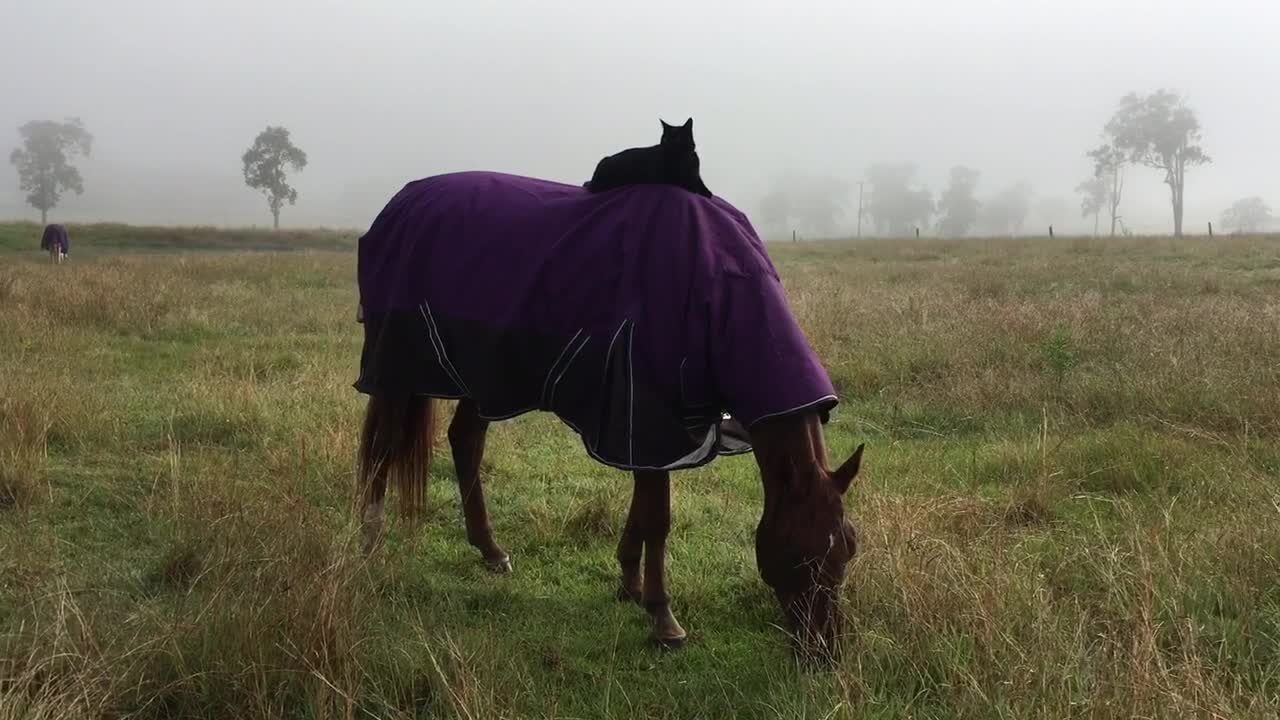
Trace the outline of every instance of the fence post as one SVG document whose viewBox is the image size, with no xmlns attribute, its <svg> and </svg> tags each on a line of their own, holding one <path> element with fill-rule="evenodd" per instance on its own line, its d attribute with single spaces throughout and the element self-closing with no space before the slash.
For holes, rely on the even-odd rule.
<svg viewBox="0 0 1280 720">
<path fill-rule="evenodd" d="M 920 230 L 918 226 L 915 229 L 915 235 L 916 239 L 919 239 L 920 235 Z"/>
<path fill-rule="evenodd" d="M 1212 239 L 1213 237 L 1213 230 L 1212 221 L 1208 222 L 1208 230 L 1209 238 Z"/>
<path fill-rule="evenodd" d="M 1052 240 L 1054 237 L 1054 230 L 1052 225 L 1049 225 L 1049 236 Z"/>
</svg>

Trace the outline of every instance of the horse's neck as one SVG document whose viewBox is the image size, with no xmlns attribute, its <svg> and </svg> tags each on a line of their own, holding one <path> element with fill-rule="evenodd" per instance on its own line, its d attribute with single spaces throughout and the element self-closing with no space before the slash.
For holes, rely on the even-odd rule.
<svg viewBox="0 0 1280 720">
<path fill-rule="evenodd" d="M 814 469 L 826 469 L 825 451 L 820 422 L 815 414 L 802 414 L 773 420 L 751 431 L 753 448 L 760 469 L 765 495 L 766 510 L 773 505 L 789 487 L 791 491 L 804 489 L 795 487 L 796 483 L 806 482 L 815 476 Z"/>
</svg>

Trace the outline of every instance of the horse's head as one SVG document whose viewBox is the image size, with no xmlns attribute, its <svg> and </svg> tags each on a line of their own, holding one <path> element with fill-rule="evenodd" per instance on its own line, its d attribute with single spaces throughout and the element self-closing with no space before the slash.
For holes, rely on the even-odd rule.
<svg viewBox="0 0 1280 720">
<path fill-rule="evenodd" d="M 856 550 L 856 534 L 853 526 L 845 517 L 841 498 L 857 474 L 863 448 L 861 444 L 844 464 L 834 471 L 828 468 L 821 426 L 817 416 L 808 414 L 759 422 L 749 430 L 765 489 L 765 506 L 756 534 L 756 559 L 763 580 L 774 590 L 802 653 L 810 659 L 832 659 L 838 654 L 837 639 L 842 629 L 837 596 L 848 564 Z"/>
</svg>

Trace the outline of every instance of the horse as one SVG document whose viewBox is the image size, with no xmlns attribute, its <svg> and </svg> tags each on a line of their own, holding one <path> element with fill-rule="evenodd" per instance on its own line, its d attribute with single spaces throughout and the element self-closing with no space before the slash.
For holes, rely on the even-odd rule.
<svg viewBox="0 0 1280 720">
<path fill-rule="evenodd" d="M 45 227 L 41 241 L 40 249 L 49 252 L 51 263 L 60 264 L 67 258 L 69 251 L 69 236 L 63 224 L 50 224 Z"/>
<path fill-rule="evenodd" d="M 447 434 L 460 492 L 466 538 L 493 573 L 512 572 L 511 556 L 496 540 L 490 523 L 480 471 L 489 424 L 535 410 L 551 412 L 578 434 L 591 458 L 633 474 L 632 498 L 618 547 L 619 597 L 639 603 L 650 617 L 651 639 L 666 649 L 684 646 L 688 634 L 674 616 L 665 583 L 665 548 L 671 522 L 670 472 L 706 464 L 721 455 L 753 452 L 764 488 L 764 505 L 754 538 L 758 571 L 779 601 L 797 649 L 807 659 L 833 659 L 842 629 L 837 595 L 857 546 L 857 532 L 845 514 L 842 498 L 859 472 L 864 445 L 833 470 L 828 463 L 822 427 L 837 401 L 826 374 L 787 306 L 778 276 L 747 218 L 720 198 L 704 198 L 675 187 L 639 185 L 592 196 L 580 187 L 497 173 L 452 173 L 412 182 L 391 199 L 358 243 L 359 320 L 365 333 L 357 390 L 368 396 L 360 440 L 357 480 L 362 549 L 368 554 L 381 543 L 388 483 L 397 486 L 402 512 L 414 518 L 422 505 L 443 400 L 458 401 Z"/>
</svg>

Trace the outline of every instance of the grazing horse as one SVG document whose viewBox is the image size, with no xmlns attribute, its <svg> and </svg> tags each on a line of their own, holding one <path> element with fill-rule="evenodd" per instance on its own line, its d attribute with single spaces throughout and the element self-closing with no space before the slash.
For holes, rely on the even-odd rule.
<svg viewBox="0 0 1280 720">
<path fill-rule="evenodd" d="M 45 227 L 41 241 L 40 249 L 49 252 L 52 264 L 60 264 L 65 260 L 69 252 L 69 236 L 63 224 L 50 224 Z"/>
<path fill-rule="evenodd" d="M 510 572 L 511 558 L 493 536 L 479 472 L 489 423 L 536 410 L 552 412 L 579 434 L 588 453 L 599 462 L 633 472 L 634 491 L 618 550 L 621 597 L 640 602 L 651 618 L 653 639 L 667 648 L 682 645 L 687 635 L 672 613 L 665 586 L 665 545 L 670 526 L 670 471 L 699 466 L 721 455 L 754 452 L 764 487 L 764 507 L 756 533 L 755 553 L 762 579 L 774 590 L 801 650 L 809 657 L 832 657 L 840 630 L 837 592 L 856 547 L 856 532 L 843 513 L 842 496 L 858 472 L 863 446 L 834 471 L 828 464 L 821 426 L 836 401 L 829 379 L 788 308 L 776 271 L 746 217 L 724 201 L 661 185 L 641 185 L 595 196 L 579 187 L 495 173 L 472 172 L 438 176 L 410 183 L 393 197 L 358 243 L 358 273 L 364 340 L 357 390 L 369 395 L 359 451 L 363 548 L 373 550 L 381 534 L 387 482 L 397 485 L 403 509 L 413 516 L 422 504 L 441 398 L 459 400 L 447 433 L 459 485 L 467 538 L 494 572 Z"/>
</svg>

